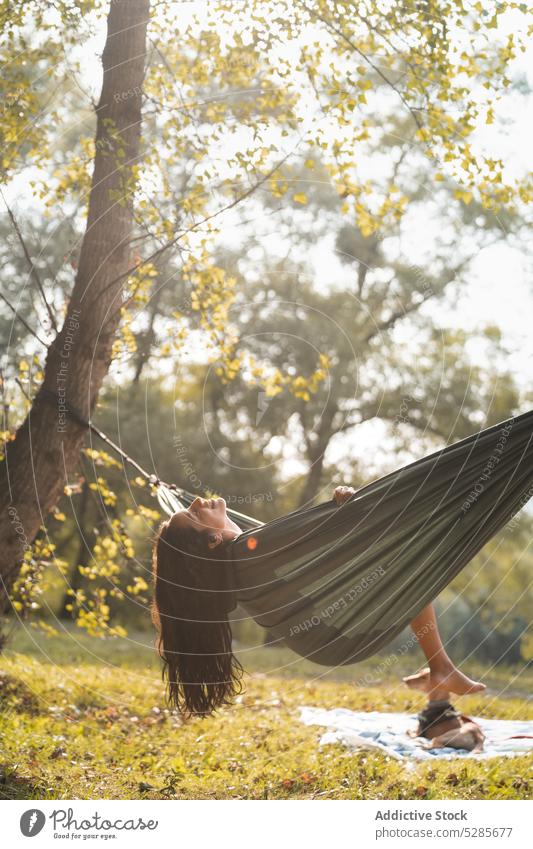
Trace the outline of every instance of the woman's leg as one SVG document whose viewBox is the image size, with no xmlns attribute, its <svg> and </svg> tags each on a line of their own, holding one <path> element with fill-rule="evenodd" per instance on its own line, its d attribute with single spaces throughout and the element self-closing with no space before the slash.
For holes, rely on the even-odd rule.
<svg viewBox="0 0 533 849">
<path fill-rule="evenodd" d="M 411 688 L 423 690 L 432 700 L 448 698 L 449 693 L 462 694 L 478 692 L 485 689 L 485 685 L 469 678 L 457 669 L 447 654 L 441 640 L 434 608 L 431 603 L 419 613 L 411 622 L 411 627 L 426 657 L 429 667 L 416 674 L 402 679 Z"/>
</svg>

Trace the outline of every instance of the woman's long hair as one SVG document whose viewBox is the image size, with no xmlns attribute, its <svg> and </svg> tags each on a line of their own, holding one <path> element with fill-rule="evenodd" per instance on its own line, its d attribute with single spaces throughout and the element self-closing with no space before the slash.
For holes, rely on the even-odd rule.
<svg viewBox="0 0 533 849">
<path fill-rule="evenodd" d="M 225 602 L 227 595 L 219 590 L 224 588 L 224 563 L 226 556 L 226 543 L 222 543 L 214 549 L 208 548 L 208 535 L 191 528 L 180 528 L 167 521 L 160 526 L 153 552 L 154 599 L 152 605 L 152 619 L 158 632 L 157 650 L 163 661 L 163 679 L 167 681 L 168 701 L 185 717 L 196 715 L 208 716 L 220 706 L 231 702 L 232 697 L 241 691 L 242 666 L 232 653 L 232 634 Z"/>
</svg>

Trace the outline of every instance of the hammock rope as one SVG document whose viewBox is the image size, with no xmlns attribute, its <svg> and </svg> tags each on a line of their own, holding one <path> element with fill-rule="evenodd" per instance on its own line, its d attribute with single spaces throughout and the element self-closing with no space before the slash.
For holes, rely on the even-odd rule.
<svg viewBox="0 0 533 849">
<path fill-rule="evenodd" d="M 174 513 L 191 505 L 197 496 L 174 484 L 167 483 L 156 475 L 146 470 L 90 420 L 85 418 L 77 409 L 63 399 L 59 399 L 58 395 L 45 387 L 41 387 L 40 394 L 44 399 L 56 404 L 60 402 L 69 416 L 78 424 L 89 430 L 102 441 L 128 464 L 132 466 L 141 476 L 155 488 L 155 494 L 162 509 L 170 516 Z M 233 520 L 245 530 L 263 526 L 262 522 L 228 507 L 227 512 Z"/>
</svg>

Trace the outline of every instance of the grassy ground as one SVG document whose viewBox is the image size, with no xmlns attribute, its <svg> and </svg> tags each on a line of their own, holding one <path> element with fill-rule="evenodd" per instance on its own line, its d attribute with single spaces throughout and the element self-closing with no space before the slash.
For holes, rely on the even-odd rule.
<svg viewBox="0 0 533 849">
<path fill-rule="evenodd" d="M 386 656 L 337 672 L 324 676 L 321 668 L 294 659 L 294 655 L 275 648 L 242 652 L 244 662 L 254 672 L 246 678 L 246 691 L 236 705 L 207 720 L 192 720 L 184 726 L 176 715 L 165 709 L 162 689 L 149 638 L 103 641 L 91 640 L 70 631 L 60 639 L 20 633 L 0 661 L 0 797 L 7 798 L 97 799 L 102 798 L 240 798 L 409 799 L 478 798 L 513 799 L 530 798 L 533 785 L 533 756 L 477 762 L 456 760 L 445 763 L 418 764 L 411 769 L 381 754 L 349 752 L 337 745 L 317 748 L 322 728 L 303 726 L 298 719 L 300 705 L 416 712 L 424 702 L 397 683 L 400 675 L 419 661 L 412 656 L 390 664 Z M 531 690 L 532 670 L 474 670 L 470 664 L 467 671 L 483 675 L 489 686 L 488 694 L 456 701 L 467 712 L 499 718 L 533 718 L 533 706 L 523 695 Z"/>
</svg>

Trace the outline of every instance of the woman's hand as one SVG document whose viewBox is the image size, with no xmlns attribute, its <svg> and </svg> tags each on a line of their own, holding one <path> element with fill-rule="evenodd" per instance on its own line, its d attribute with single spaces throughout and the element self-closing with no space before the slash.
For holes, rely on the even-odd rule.
<svg viewBox="0 0 533 849">
<path fill-rule="evenodd" d="M 347 486 L 337 486 L 334 491 L 334 498 L 338 506 L 340 506 L 348 500 L 356 491 L 353 487 Z"/>
</svg>

